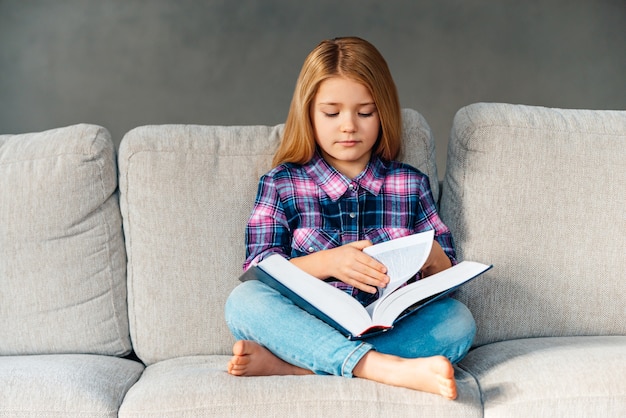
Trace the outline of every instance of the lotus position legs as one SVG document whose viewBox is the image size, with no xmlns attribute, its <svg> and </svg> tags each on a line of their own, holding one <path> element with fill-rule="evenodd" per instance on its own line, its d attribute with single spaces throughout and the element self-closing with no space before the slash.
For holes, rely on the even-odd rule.
<svg viewBox="0 0 626 418">
<path fill-rule="evenodd" d="M 437 394 L 449 399 L 456 399 L 456 385 L 452 364 L 444 357 L 440 356 L 412 359 L 406 359 L 373 351 L 369 351 L 354 368 L 353 373 L 356 377 L 360 377 L 379 382 Z M 228 373 L 237 376 L 296 375 L 314 374 L 313 372 L 290 364 L 273 355 L 269 350 L 252 341 L 240 340 L 233 347 L 233 356 L 228 364 Z"/>
</svg>

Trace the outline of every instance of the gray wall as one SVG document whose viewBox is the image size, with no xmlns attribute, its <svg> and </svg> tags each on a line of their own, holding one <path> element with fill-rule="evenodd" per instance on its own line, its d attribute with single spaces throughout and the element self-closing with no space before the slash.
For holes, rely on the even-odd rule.
<svg viewBox="0 0 626 418">
<path fill-rule="evenodd" d="M 372 41 L 386 57 L 399 89 L 402 106 L 419 110 L 429 122 L 437 140 L 439 175 L 443 176 L 447 140 L 453 116 L 460 107 L 476 101 L 498 101 L 556 107 L 622 109 L 626 107 L 626 0 L 564 0 L 546 1 L 491 0 L 315 1 L 139 0 L 0 0 L 0 134 L 36 131 L 81 122 L 97 123 L 108 128 L 118 144 L 124 133 L 137 125 L 173 123 L 217 124 L 276 124 L 284 120 L 300 65 L 308 52 L 323 38 L 354 34 Z"/>
</svg>

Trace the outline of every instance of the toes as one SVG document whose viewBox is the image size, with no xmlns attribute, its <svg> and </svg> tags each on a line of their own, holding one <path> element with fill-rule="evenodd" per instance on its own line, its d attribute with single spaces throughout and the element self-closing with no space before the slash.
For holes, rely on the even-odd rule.
<svg viewBox="0 0 626 418">
<path fill-rule="evenodd" d="M 438 381 L 439 379 L 439 390 L 441 395 L 449 399 L 455 399 L 457 395 L 456 390 L 456 386 L 455 381 L 439 376 Z"/>
<path fill-rule="evenodd" d="M 239 340 L 234 343 L 232 350 L 234 356 L 241 356 L 245 354 L 245 341 Z"/>
<path fill-rule="evenodd" d="M 230 361 L 230 363 L 234 366 L 242 366 L 248 364 L 250 361 L 249 356 L 233 356 Z"/>
</svg>

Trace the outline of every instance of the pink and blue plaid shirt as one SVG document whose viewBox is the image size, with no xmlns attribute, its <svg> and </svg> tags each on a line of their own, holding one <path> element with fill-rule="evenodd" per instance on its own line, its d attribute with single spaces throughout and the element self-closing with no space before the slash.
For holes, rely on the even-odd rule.
<svg viewBox="0 0 626 418">
<path fill-rule="evenodd" d="M 453 263 L 456 263 L 451 233 L 438 216 L 427 176 L 411 166 L 394 161 L 386 162 L 375 156 L 359 176 L 350 180 L 331 166 L 316 152 L 311 161 L 303 165 L 293 164 L 282 164 L 261 177 L 254 207 L 246 228 L 246 258 L 244 269 L 273 253 L 278 253 L 287 258 L 295 257 L 365 239 L 377 243 L 431 229 L 435 230 L 435 237 Z M 342 282 L 330 280 L 331 284 L 349 293 L 366 306 L 379 296 L 365 293 Z"/>
</svg>

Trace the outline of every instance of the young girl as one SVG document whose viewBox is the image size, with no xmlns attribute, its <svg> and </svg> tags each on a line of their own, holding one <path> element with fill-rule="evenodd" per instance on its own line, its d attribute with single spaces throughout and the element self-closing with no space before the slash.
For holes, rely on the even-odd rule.
<svg viewBox="0 0 626 418">
<path fill-rule="evenodd" d="M 420 275 L 424 277 L 450 267 L 456 261 L 450 232 L 438 217 L 427 177 L 414 168 L 396 161 L 401 145 L 401 112 L 396 88 L 384 58 L 370 43 L 355 37 L 323 41 L 307 57 L 299 76 L 280 145 L 274 157 L 275 168 L 261 178 L 255 204 L 246 229 L 247 256 L 244 269 L 273 253 L 281 254 L 301 269 L 352 295 L 365 306 L 378 298 L 377 287 L 384 287 L 389 281 L 385 267 L 362 251 L 366 247 L 382 241 L 431 229 L 435 231 L 433 249 Z M 438 394 L 450 399 L 456 398 L 457 391 L 452 364 L 460 360 L 470 348 L 475 332 L 475 323 L 468 309 L 459 302 L 449 298 L 433 303 L 401 321 L 390 331 L 356 341 L 348 339 L 330 326 L 296 306 L 278 292 L 258 281 L 247 281 L 234 288 L 226 304 L 226 321 L 237 340 L 227 371 L 234 376 L 329 374 L 361 378 Z"/>
</svg>

